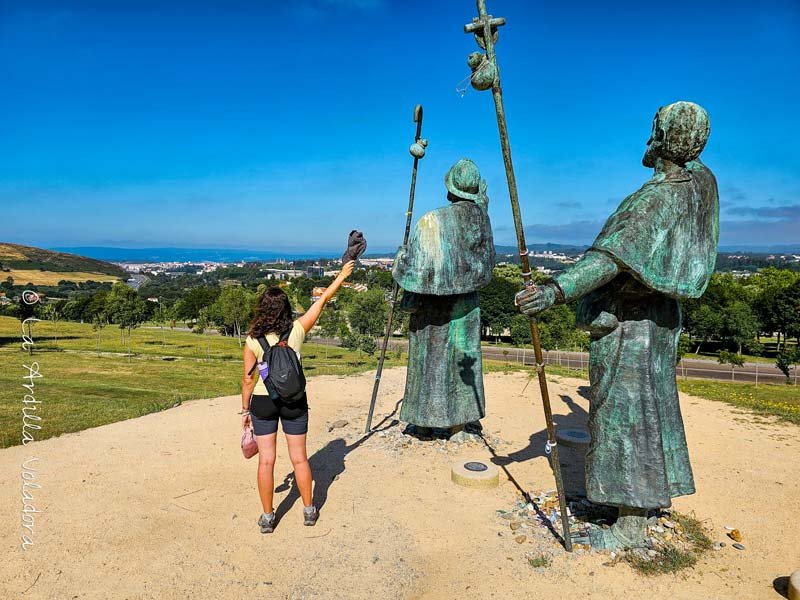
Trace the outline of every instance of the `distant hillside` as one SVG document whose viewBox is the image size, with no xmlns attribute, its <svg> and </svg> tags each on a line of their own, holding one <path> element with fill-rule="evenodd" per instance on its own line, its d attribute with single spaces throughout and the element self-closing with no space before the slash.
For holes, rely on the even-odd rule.
<svg viewBox="0 0 800 600">
<path fill-rule="evenodd" d="M 127 276 L 124 270 L 117 266 L 106 262 L 73 254 L 52 251 L 34 247 L 0 242 L 0 280 L 11 275 L 17 285 L 32 283 L 36 285 L 56 285 L 62 280 L 80 282 L 89 280 L 100 281 L 114 281 Z"/>
</svg>

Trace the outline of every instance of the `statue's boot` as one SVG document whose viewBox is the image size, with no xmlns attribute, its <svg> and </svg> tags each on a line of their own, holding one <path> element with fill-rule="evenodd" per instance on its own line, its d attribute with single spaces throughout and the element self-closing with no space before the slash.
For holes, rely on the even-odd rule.
<svg viewBox="0 0 800 600">
<path fill-rule="evenodd" d="M 449 441 L 462 443 L 471 442 L 479 442 L 482 440 L 480 430 L 474 427 L 471 423 L 467 423 L 467 424 L 455 426 L 450 429 Z"/>
<path fill-rule="evenodd" d="M 615 551 L 634 548 L 646 548 L 650 546 L 647 533 L 648 519 L 646 510 L 626 507 L 620 507 L 618 520 L 608 529 L 592 529 L 589 534 L 591 546 L 596 549 L 605 549 Z"/>
<path fill-rule="evenodd" d="M 405 429 L 403 433 L 406 435 L 414 436 L 420 439 L 431 439 L 433 432 L 432 428 L 416 425 L 409 423 Z"/>
</svg>

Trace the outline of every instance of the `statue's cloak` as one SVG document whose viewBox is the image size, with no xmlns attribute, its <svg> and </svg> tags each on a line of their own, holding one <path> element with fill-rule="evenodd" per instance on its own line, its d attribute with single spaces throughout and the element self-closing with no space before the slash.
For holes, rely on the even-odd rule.
<svg viewBox="0 0 800 600">
<path fill-rule="evenodd" d="M 487 210 L 484 206 L 468 201 L 457 201 L 447 206 L 436 209 L 424 215 L 417 224 L 406 248 L 400 248 L 396 257 L 392 272 L 394 278 L 401 288 L 414 293 L 444 296 L 469 293 L 487 285 L 492 277 L 495 255 L 491 226 Z"/>
<path fill-rule="evenodd" d="M 394 279 L 405 290 L 400 308 L 412 312 L 409 323 L 409 354 L 406 384 L 400 419 L 419 426 L 449 428 L 476 421 L 485 416 L 485 400 L 482 376 L 482 361 L 480 341 L 480 310 L 477 290 L 491 281 L 495 255 L 492 233 L 485 200 L 478 202 L 458 201 L 425 214 L 417 225 L 407 247 L 399 249 L 393 268 Z"/>
<path fill-rule="evenodd" d="M 659 175 L 650 180 L 639 190 L 625 199 L 607 221 L 591 248 L 609 253 L 616 261 L 649 288 L 674 298 L 698 298 L 703 294 L 714 271 L 719 234 L 718 221 L 719 207 L 717 186 L 713 173 L 698 160 L 687 164 L 686 170 L 669 176 Z"/>
</svg>

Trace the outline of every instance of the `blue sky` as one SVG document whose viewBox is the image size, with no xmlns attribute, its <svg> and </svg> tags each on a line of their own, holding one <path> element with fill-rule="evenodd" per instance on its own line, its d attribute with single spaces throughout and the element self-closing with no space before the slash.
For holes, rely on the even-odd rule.
<svg viewBox="0 0 800 600">
<path fill-rule="evenodd" d="M 419 170 L 415 216 L 446 203 L 443 177 L 449 165 L 464 155 L 476 161 L 489 185 L 490 209 L 497 243 L 515 243 L 491 94 L 470 89 L 462 98 L 455 88 L 469 73 L 465 57 L 478 47 L 462 28 L 477 12 L 472 1 L 297 0 L 292 2 L 44 2 L 0 1 L 0 240 L 44 246 L 78 245 L 224 247 L 304 251 L 340 248 L 352 228 L 363 230 L 373 250 L 394 248 L 401 240 L 410 178 L 413 105 L 424 104 L 424 135 L 431 143 Z M 712 133 L 703 158 L 717 176 L 721 195 L 722 245 L 800 243 L 800 118 L 800 4 L 796 0 L 753 2 L 519 2 L 488 0 L 490 13 L 507 17 L 497 47 L 523 216 L 529 242 L 589 243 L 618 202 L 650 177 L 640 160 L 656 108 L 681 98 L 701 103 L 711 115 Z"/>
</svg>

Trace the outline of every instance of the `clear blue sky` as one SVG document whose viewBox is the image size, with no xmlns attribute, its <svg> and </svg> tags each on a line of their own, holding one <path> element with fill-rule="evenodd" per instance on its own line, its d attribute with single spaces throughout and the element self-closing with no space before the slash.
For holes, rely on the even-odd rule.
<svg viewBox="0 0 800 600">
<path fill-rule="evenodd" d="M 0 240 L 45 246 L 82 245 L 222 247 L 303 251 L 340 248 L 351 228 L 363 229 L 373 250 L 394 248 L 401 240 L 410 177 L 413 105 L 425 105 L 424 135 L 431 141 L 419 172 L 415 216 L 446 203 L 443 177 L 450 163 L 466 155 L 477 162 L 489 184 L 490 212 L 498 243 L 515 242 L 490 91 L 458 94 L 455 86 L 470 73 L 465 58 L 478 47 L 462 28 L 476 13 L 474 1 L 302 0 L 280 2 L 46 2 L 0 1 Z M 713 132 L 703 158 L 718 177 L 722 206 L 722 245 L 800 243 L 800 3 L 795 0 L 752 2 L 535 2 L 488 0 L 490 13 L 507 17 L 497 47 L 523 214 L 529 242 L 589 243 L 615 205 L 650 176 L 640 162 L 655 109 L 676 99 L 695 100 L 710 112 Z"/>
</svg>

